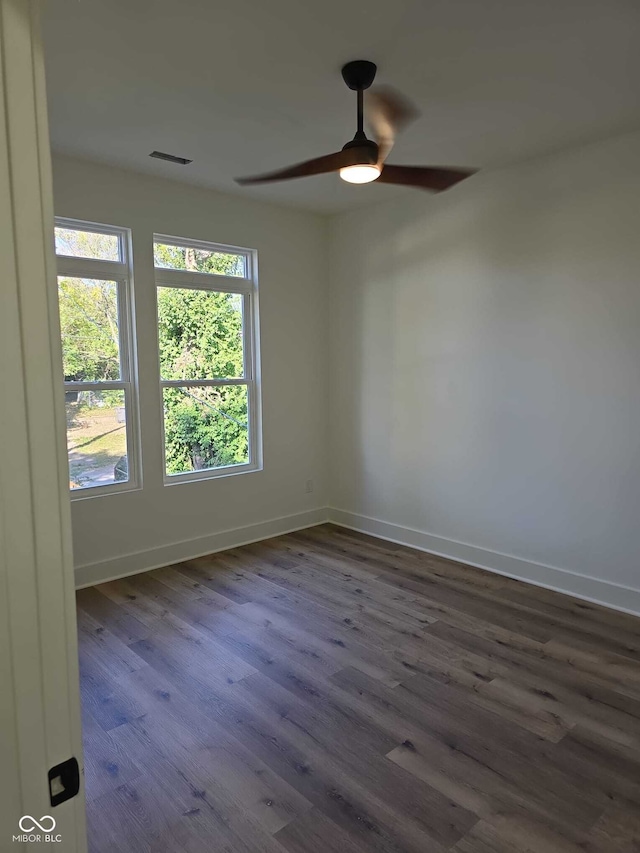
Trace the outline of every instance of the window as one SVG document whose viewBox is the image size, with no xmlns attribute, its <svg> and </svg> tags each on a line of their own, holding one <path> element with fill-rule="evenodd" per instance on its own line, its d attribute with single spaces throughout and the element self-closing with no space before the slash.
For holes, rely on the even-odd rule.
<svg viewBox="0 0 640 853">
<path fill-rule="evenodd" d="M 259 414 L 256 259 L 253 251 L 157 235 L 154 244 L 157 292 L 159 352 L 163 414 L 165 481 L 172 482 L 258 470 L 261 466 L 261 444 Z"/>
<path fill-rule="evenodd" d="M 140 481 L 137 403 L 132 332 L 130 242 L 128 230 L 70 220 L 56 219 L 55 242 L 57 261 L 59 305 L 62 342 L 70 489 L 74 496 L 98 495 L 137 487 Z"/>
</svg>

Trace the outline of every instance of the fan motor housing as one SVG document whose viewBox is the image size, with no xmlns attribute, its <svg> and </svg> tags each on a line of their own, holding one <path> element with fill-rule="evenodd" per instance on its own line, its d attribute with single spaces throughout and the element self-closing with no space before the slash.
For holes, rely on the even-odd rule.
<svg viewBox="0 0 640 853">
<path fill-rule="evenodd" d="M 361 149 L 363 154 L 363 162 L 367 162 L 370 164 L 375 164 L 378 159 L 378 146 L 375 142 L 364 137 L 360 137 L 357 133 L 353 140 L 349 141 L 344 145 L 342 150 L 345 150 L 355 148 Z"/>
<path fill-rule="evenodd" d="M 344 65 L 342 69 L 342 74 L 344 81 L 349 88 L 353 90 L 364 90 L 369 88 L 374 81 L 377 70 L 377 66 L 372 62 L 365 60 L 355 60 Z"/>
</svg>

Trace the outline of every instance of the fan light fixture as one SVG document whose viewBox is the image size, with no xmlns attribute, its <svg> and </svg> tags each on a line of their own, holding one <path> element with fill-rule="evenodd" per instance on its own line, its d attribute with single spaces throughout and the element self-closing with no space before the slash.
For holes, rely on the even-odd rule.
<svg viewBox="0 0 640 853">
<path fill-rule="evenodd" d="M 373 128 L 375 140 L 368 139 L 364 131 L 364 92 L 372 86 L 377 70 L 376 64 L 366 60 L 353 60 L 342 67 L 342 77 L 348 88 L 357 94 L 357 129 L 354 137 L 343 146 L 341 150 L 268 173 L 235 179 L 239 185 L 253 185 L 339 172 L 341 180 L 356 185 L 374 182 L 407 186 L 437 192 L 445 190 L 473 174 L 477 170 L 424 166 L 391 165 L 386 161 L 398 133 L 409 125 L 417 116 L 417 111 L 406 99 L 393 90 L 385 88 L 375 90 L 368 95 L 368 119 Z"/>
<path fill-rule="evenodd" d="M 342 168 L 339 172 L 341 178 L 345 181 L 354 184 L 362 184 L 374 181 L 380 176 L 381 168 L 376 165 L 365 164 L 363 165 L 355 165 Z"/>
</svg>

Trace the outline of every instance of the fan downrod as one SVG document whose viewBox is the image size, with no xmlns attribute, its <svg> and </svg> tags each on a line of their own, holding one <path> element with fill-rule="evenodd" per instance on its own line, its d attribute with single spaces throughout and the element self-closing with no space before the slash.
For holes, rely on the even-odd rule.
<svg viewBox="0 0 640 853">
<path fill-rule="evenodd" d="M 377 67 L 373 62 L 362 60 L 357 60 L 349 62 L 342 67 L 342 76 L 347 86 L 351 89 L 357 91 L 361 91 L 369 88 L 372 84 L 376 75 Z"/>
</svg>

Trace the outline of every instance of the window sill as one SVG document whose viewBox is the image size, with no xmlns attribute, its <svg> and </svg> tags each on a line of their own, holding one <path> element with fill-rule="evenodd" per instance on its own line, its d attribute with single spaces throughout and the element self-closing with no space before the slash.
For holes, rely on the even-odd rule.
<svg viewBox="0 0 640 853">
<path fill-rule="evenodd" d="M 169 475 L 165 475 L 164 482 L 164 486 L 182 485 L 180 484 L 206 481 L 237 476 L 242 474 L 255 473 L 263 470 L 262 464 L 246 464 L 248 465 L 229 466 L 216 469 L 195 471 L 181 474 Z"/>
<path fill-rule="evenodd" d="M 82 489 L 69 490 L 70 498 L 72 503 L 78 501 L 121 494 L 125 493 L 141 491 L 143 486 L 137 484 L 123 483 L 117 484 L 101 486 L 89 487 Z"/>
</svg>

